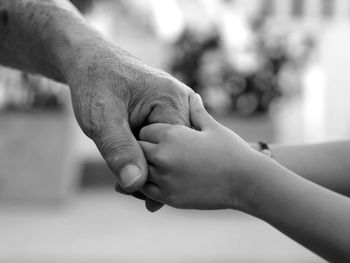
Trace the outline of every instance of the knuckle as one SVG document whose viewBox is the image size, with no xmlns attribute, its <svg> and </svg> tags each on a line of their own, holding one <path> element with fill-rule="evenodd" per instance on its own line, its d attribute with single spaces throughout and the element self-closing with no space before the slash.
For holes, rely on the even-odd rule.
<svg viewBox="0 0 350 263">
<path fill-rule="evenodd" d="M 183 84 L 175 79 L 171 77 L 170 78 L 166 78 L 161 80 L 160 84 L 162 88 L 162 93 L 159 94 L 162 98 L 164 103 L 175 108 L 177 108 L 183 104 L 188 101 L 188 89 L 190 89 Z"/>
<path fill-rule="evenodd" d="M 162 122 L 172 124 L 182 124 L 189 125 L 189 96 L 190 92 L 188 87 L 183 84 L 175 79 L 171 77 L 165 77 L 158 79 L 157 87 L 157 91 L 152 99 L 150 103 L 151 105 L 152 113 L 148 117 L 150 122 Z"/>
</svg>

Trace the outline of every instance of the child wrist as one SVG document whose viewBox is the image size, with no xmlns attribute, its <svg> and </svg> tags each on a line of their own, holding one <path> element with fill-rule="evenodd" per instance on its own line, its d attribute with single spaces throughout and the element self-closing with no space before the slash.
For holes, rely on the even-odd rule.
<svg viewBox="0 0 350 263">
<path fill-rule="evenodd" d="M 232 205 L 231 208 L 243 212 L 253 215 L 256 215 L 258 207 L 259 200 L 262 196 L 261 197 L 262 189 L 268 188 L 269 180 L 269 175 L 273 167 L 273 159 L 267 155 L 254 150 L 252 161 L 251 163 L 253 164 L 245 173 L 242 177 L 233 195 Z"/>
</svg>

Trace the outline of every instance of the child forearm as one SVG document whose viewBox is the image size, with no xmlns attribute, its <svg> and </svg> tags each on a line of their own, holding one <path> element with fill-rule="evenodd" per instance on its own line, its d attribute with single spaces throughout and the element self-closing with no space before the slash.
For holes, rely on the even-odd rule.
<svg viewBox="0 0 350 263">
<path fill-rule="evenodd" d="M 342 142 L 338 142 L 315 144 L 290 146 L 288 145 L 270 145 L 274 159 L 282 165 L 302 177 L 343 195 L 350 196 L 350 141 L 344 141 Z M 257 147 L 254 144 L 253 147 Z"/>
<path fill-rule="evenodd" d="M 261 174 L 257 174 L 248 189 L 246 199 L 246 206 L 242 210 L 262 219 L 278 229 L 291 238 L 328 260 L 336 262 L 350 262 L 350 200 L 345 197 L 304 179 L 300 177 L 276 163 L 275 161 L 266 159 L 261 164 Z"/>
<path fill-rule="evenodd" d="M 237 209 L 257 217 L 267 222 L 293 239 L 326 259 L 337 262 L 350 262 L 350 199 L 303 178 L 297 175 L 266 155 L 256 152 L 242 139 L 230 130 L 220 125 L 206 112 L 200 98 L 194 94 L 190 98 L 190 109 L 191 123 L 197 130 L 176 125 L 154 124 L 144 127 L 140 133 L 140 144 L 148 161 L 152 166 L 149 171 L 147 184 L 143 187 L 142 192 L 152 199 L 178 208 L 197 209 L 224 209 L 228 208 Z"/>
</svg>

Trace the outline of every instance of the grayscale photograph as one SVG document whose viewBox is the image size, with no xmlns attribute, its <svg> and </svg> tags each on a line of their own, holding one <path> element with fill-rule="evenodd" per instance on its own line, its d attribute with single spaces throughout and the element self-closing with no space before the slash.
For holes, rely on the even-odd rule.
<svg viewBox="0 0 350 263">
<path fill-rule="evenodd" d="M 350 0 L 0 0 L 0 263 L 301 263 L 350 262 Z"/>
</svg>

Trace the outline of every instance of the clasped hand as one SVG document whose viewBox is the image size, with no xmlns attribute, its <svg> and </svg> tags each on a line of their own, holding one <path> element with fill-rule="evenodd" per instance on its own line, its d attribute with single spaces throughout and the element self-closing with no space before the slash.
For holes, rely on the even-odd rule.
<svg viewBox="0 0 350 263">
<path fill-rule="evenodd" d="M 191 94 L 190 99 L 190 119 L 193 129 L 183 126 L 157 123 L 142 128 L 140 132 L 140 143 L 148 162 L 148 180 L 140 191 L 148 197 L 159 202 L 178 208 L 199 209 L 222 209 L 227 208 L 240 209 L 242 186 L 247 180 L 247 174 L 251 173 L 250 169 L 255 169 L 249 164 L 260 156 L 248 144 L 233 132 L 220 124 L 207 113 L 198 94 Z"/>
<path fill-rule="evenodd" d="M 216 122 L 205 110 L 199 95 L 195 95 L 189 88 L 166 73 L 148 66 L 137 59 L 108 43 L 101 41 L 90 47 L 91 52 L 79 55 L 71 68 L 67 68 L 66 74 L 67 82 L 71 88 L 73 107 L 78 122 L 83 130 L 95 143 L 108 165 L 117 177 L 116 191 L 126 194 L 132 194 L 137 197 L 146 198 L 146 206 L 151 212 L 159 209 L 162 203 L 181 208 L 209 209 L 237 207 L 239 203 L 242 182 L 256 157 L 256 152 L 235 133 Z"/>
</svg>

